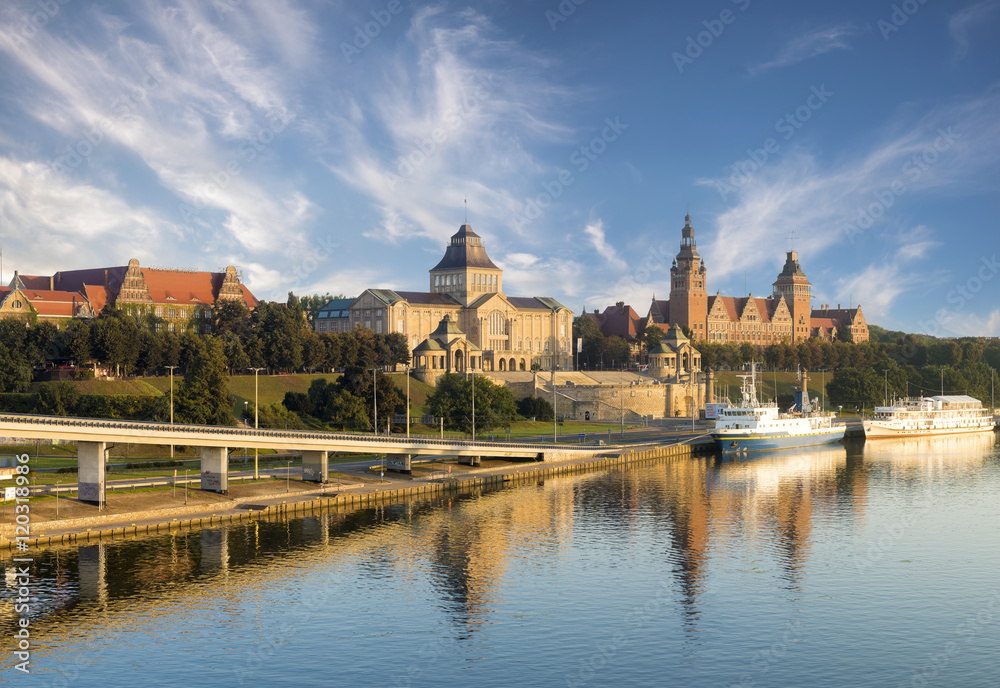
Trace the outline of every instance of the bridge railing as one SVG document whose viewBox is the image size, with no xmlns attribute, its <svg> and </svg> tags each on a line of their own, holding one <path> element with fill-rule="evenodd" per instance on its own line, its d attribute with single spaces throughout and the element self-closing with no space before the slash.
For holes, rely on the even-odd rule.
<svg viewBox="0 0 1000 688">
<path fill-rule="evenodd" d="M 535 443 L 495 443 L 423 438 L 397 438 L 390 436 L 375 436 L 365 434 L 242 428 L 169 423 L 153 421 L 132 421 L 54 416 L 43 416 L 8 413 L 0 413 L 0 430 L 4 423 L 57 426 L 67 428 L 88 428 L 114 430 L 129 430 L 171 433 L 194 433 L 231 436 L 235 439 L 276 439 L 362 442 L 368 444 L 385 444 L 464 448 L 481 448 L 495 450 L 499 446 L 520 450 L 551 450 L 556 447 L 563 451 L 585 451 L 579 446 Z M 240 442 L 233 442 L 238 447 Z"/>
</svg>

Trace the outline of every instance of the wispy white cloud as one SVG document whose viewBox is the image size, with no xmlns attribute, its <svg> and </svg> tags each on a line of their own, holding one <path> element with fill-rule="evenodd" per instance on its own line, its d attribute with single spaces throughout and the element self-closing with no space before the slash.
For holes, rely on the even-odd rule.
<svg viewBox="0 0 1000 688">
<path fill-rule="evenodd" d="M 995 309 L 984 316 L 969 312 L 951 313 L 944 327 L 956 336 L 974 336 L 978 337 L 989 336 L 995 337 L 1000 335 L 1000 309 Z"/>
<path fill-rule="evenodd" d="M 867 318 L 883 319 L 891 316 L 893 307 L 901 296 L 917 291 L 926 290 L 929 284 L 942 281 L 945 277 L 944 271 L 925 264 L 918 264 L 936 247 L 943 243 L 932 238 L 935 234 L 931 228 L 921 225 L 901 231 L 890 239 L 890 247 L 882 257 L 854 271 L 844 275 L 835 282 L 832 301 L 855 305 L 861 304 Z"/>
<path fill-rule="evenodd" d="M 625 261 L 620 258 L 615 250 L 607 241 L 603 220 L 598 219 L 589 223 L 584 229 L 584 234 L 588 237 L 591 244 L 598 255 L 611 266 L 620 270 L 625 269 L 626 265 Z"/>
<path fill-rule="evenodd" d="M 163 248 L 184 237 L 184 227 L 165 221 L 152 209 L 132 206 L 118 195 L 94 186 L 67 182 L 42 163 L 0 157 L 0 215 L 5 221 L 5 248 L 9 258 L 15 255 L 19 270 L 26 273 L 51 274 L 53 265 L 71 266 L 124 264 L 133 256 L 146 263 L 187 265 L 180 254 Z"/>
<path fill-rule="evenodd" d="M 166 194 L 166 210 L 147 215 L 150 222 L 159 227 L 185 226 L 184 234 L 209 251 L 265 252 L 292 255 L 305 240 L 297 230 L 313 213 L 313 203 L 291 182 L 271 170 L 267 161 L 274 153 L 270 142 L 294 122 L 296 94 L 290 74 L 309 67 L 316 32 L 302 12 L 284 2 L 268 3 L 266 8 L 239 6 L 218 14 L 211 4 L 179 0 L 166 5 L 147 0 L 130 15 L 114 15 L 90 7 L 75 14 L 71 31 L 41 31 L 26 43 L 17 36 L 20 18 L 15 11 L 0 23 L 0 49 L 25 79 L 25 88 L 18 90 L 18 104 L 30 118 L 51 128 L 62 140 L 46 163 L 65 173 L 64 185 L 87 193 L 92 186 L 126 186 L 129 181 L 120 178 L 123 157 L 151 172 Z"/>
<path fill-rule="evenodd" d="M 354 89 L 344 89 L 339 107 L 328 128 L 332 133 L 324 163 L 338 178 L 374 202 L 380 210 L 381 221 L 362 230 L 366 236 L 395 241 L 424 237 L 442 241 L 460 224 L 462 199 L 469 198 L 469 221 L 488 242 L 494 229 L 476 223 L 480 217 L 512 217 L 520 205 L 515 190 L 527 175 L 538 173 L 544 167 L 528 150 L 530 142 L 563 140 L 569 132 L 555 114 L 570 95 L 547 79 L 549 60 L 502 36 L 485 16 L 471 10 L 448 14 L 437 6 L 417 9 L 402 41 L 381 44 L 377 71 L 358 64 Z"/>
<path fill-rule="evenodd" d="M 971 5 L 951 15 L 948 22 L 949 32 L 955 43 L 955 50 L 954 59 L 958 61 L 964 58 L 967 54 L 971 45 L 970 34 L 974 28 L 982 26 L 988 22 L 992 16 L 1000 7 L 1000 0 L 984 0 Z"/>
<path fill-rule="evenodd" d="M 750 75 L 757 75 L 773 69 L 788 66 L 834 50 L 849 50 L 849 39 L 859 33 L 859 28 L 849 24 L 844 24 L 827 28 L 807 31 L 795 37 L 781 49 L 775 57 L 767 61 L 749 68 Z"/>
<path fill-rule="evenodd" d="M 1000 123 L 994 114 L 1000 107 L 1000 92 L 996 88 L 982 97 L 935 108 L 915 122 L 893 126 L 883 133 L 883 139 L 858 152 L 845 152 L 837 162 L 823 165 L 812 153 L 795 148 L 741 181 L 735 204 L 715 218 L 716 231 L 712 241 L 700 245 L 714 269 L 715 279 L 773 262 L 787 247 L 787 239 L 794 231 L 798 249 L 815 256 L 836 245 L 859 244 L 893 226 L 889 219 L 915 192 L 962 193 L 984 183 L 983 171 L 995 170 L 1000 161 Z M 728 178 L 698 180 L 701 185 L 716 187 L 733 182 Z"/>
</svg>

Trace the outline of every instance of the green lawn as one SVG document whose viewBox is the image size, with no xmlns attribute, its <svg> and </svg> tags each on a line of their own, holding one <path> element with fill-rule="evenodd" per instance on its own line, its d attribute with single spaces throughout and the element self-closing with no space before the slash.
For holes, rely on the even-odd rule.
<svg viewBox="0 0 1000 688">
<path fill-rule="evenodd" d="M 775 387 L 781 400 L 790 402 L 800 385 L 797 379 L 797 373 L 793 371 L 758 371 L 759 393 L 763 396 L 762 401 L 770 401 L 774 399 Z M 743 373 L 739 371 L 719 371 L 715 373 L 716 392 L 717 396 L 726 396 L 725 386 L 728 385 L 728 396 L 731 401 L 737 404 L 740 400 L 740 390 L 741 382 L 738 376 Z M 829 384 L 832 378 L 833 373 L 828 371 L 825 375 L 815 372 L 810 372 L 808 384 L 810 397 L 823 398 L 823 383 Z"/>
</svg>

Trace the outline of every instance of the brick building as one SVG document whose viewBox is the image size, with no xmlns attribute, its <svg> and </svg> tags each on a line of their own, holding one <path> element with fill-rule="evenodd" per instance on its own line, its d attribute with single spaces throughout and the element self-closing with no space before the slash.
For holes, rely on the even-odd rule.
<svg viewBox="0 0 1000 688">
<path fill-rule="evenodd" d="M 799 265 L 797 251 L 788 251 L 784 265 L 772 286 L 772 295 L 768 297 L 734 297 L 708 294 L 706 265 L 697 250 L 691 217 L 686 215 L 679 251 L 670 270 L 670 296 L 668 300 L 653 299 L 643 326 L 656 323 L 666 331 L 674 323 L 690 328 L 693 340 L 723 343 L 749 343 L 756 346 L 764 346 L 785 341 L 796 343 L 814 336 L 833 339 L 839 330 L 848 329 L 852 342 L 868 341 L 868 329 L 860 307 L 847 309 L 811 309 L 811 284 Z"/>
<path fill-rule="evenodd" d="M 73 318 L 93 318 L 106 306 L 133 311 L 137 314 L 155 316 L 160 326 L 169 331 L 181 331 L 190 328 L 199 333 L 211 332 L 212 307 L 226 301 L 241 301 L 252 311 L 259 302 L 240 280 L 235 267 L 230 266 L 223 272 L 204 272 L 141 267 L 135 258 L 125 266 L 56 272 L 53 276 L 31 276 L 15 274 L 8 288 L 0 293 L 0 318 L 6 315 L 29 318 L 33 311 L 38 320 L 54 322 L 58 326 Z"/>
</svg>

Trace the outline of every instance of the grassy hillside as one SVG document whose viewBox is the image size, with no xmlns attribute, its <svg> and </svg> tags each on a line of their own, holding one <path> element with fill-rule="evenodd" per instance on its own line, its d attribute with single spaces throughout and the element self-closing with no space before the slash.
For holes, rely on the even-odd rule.
<svg viewBox="0 0 1000 688">
<path fill-rule="evenodd" d="M 142 396 L 158 396 L 170 393 L 170 377 L 151 377 L 132 380 L 100 380 L 96 379 L 69 382 L 83 394 Z M 257 392 L 260 406 L 281 402 L 288 391 L 306 393 L 314 380 L 323 379 L 332 382 L 339 378 L 339 374 L 294 374 L 290 375 L 260 375 L 257 381 L 258 387 Z M 244 402 L 253 403 L 255 392 L 254 375 L 238 375 L 230 378 L 229 391 L 235 396 L 234 410 L 242 411 Z M 435 388 L 411 377 L 409 382 L 412 413 L 423 414 L 427 398 Z M 406 391 L 406 375 L 402 373 L 392 373 L 388 376 L 404 396 Z M 177 390 L 183 379 L 180 375 L 174 377 L 174 389 Z M 36 391 L 43 386 L 56 383 L 42 382 L 33 386 L 32 391 Z"/>
<path fill-rule="evenodd" d="M 139 396 L 159 396 L 163 393 L 155 383 L 155 379 L 113 380 L 89 379 L 88 380 L 74 381 L 69 383 L 76 387 L 81 394 L 112 395 Z M 56 384 L 52 382 L 33 383 L 31 392 L 37 392 L 42 386 Z M 164 389 L 169 389 L 169 379 Z"/>
<path fill-rule="evenodd" d="M 774 399 L 775 387 L 780 401 L 790 403 L 794 397 L 794 393 L 799 387 L 796 372 L 786 372 L 758 371 L 758 388 L 763 400 L 769 401 Z M 725 386 L 728 385 L 728 395 L 731 401 L 738 402 L 740 398 L 740 377 L 741 371 L 721 371 L 715 373 L 716 391 L 717 395 L 726 396 Z M 809 396 L 823 398 L 823 390 L 824 376 L 820 373 L 810 373 L 809 380 Z M 832 378 L 832 372 L 826 372 L 824 382 L 828 385 Z"/>
</svg>

